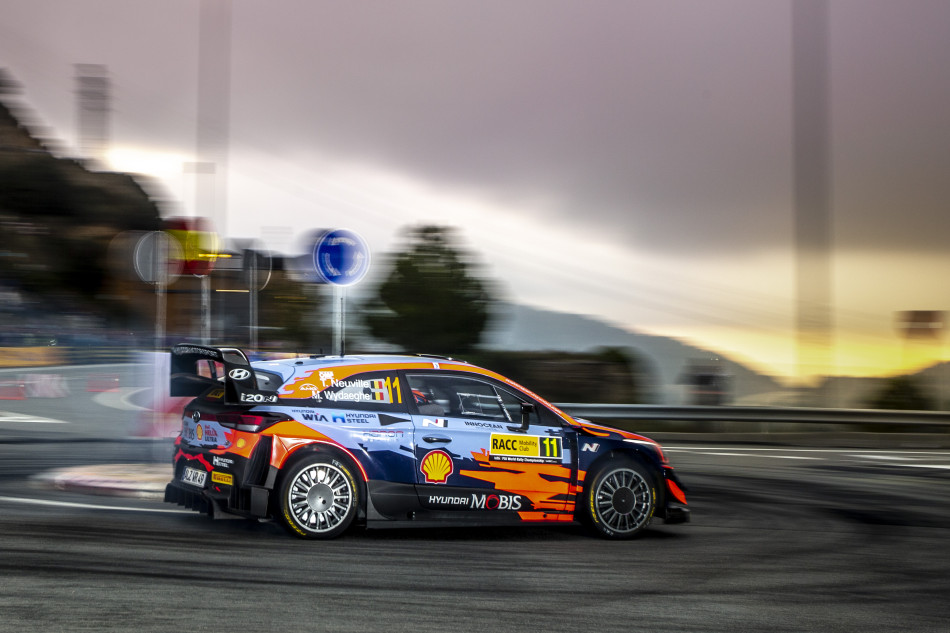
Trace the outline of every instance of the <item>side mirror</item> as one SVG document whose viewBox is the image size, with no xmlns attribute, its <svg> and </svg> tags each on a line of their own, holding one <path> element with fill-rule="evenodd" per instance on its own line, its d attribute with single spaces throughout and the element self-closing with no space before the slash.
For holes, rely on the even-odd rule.
<svg viewBox="0 0 950 633">
<path fill-rule="evenodd" d="M 532 403 L 521 403 L 521 425 L 520 429 L 525 432 L 528 428 L 530 423 L 530 417 L 535 411 L 535 405 Z"/>
</svg>

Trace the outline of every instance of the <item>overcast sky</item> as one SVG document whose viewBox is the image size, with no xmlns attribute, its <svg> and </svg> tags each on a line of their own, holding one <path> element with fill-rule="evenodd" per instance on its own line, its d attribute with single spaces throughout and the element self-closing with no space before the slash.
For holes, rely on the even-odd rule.
<svg viewBox="0 0 950 633">
<path fill-rule="evenodd" d="M 791 1 L 748 0 L 706 2 L 610 0 L 403 1 L 235 0 L 231 6 L 227 139 L 225 235 L 263 238 L 281 250 L 310 228 L 341 226 L 363 233 L 377 253 L 394 248 L 401 227 L 428 220 L 454 226 L 512 300 L 552 309 L 591 314 L 632 329 L 675 336 L 746 359 L 780 375 L 794 373 L 795 331 Z M 944 0 L 830 0 L 829 47 L 835 353 L 831 373 L 876 373 L 905 361 L 907 351 L 893 326 L 897 310 L 950 309 L 945 270 L 950 270 L 950 4 Z M 150 172 L 159 179 L 169 213 L 195 214 L 195 184 L 182 165 L 196 160 L 199 92 L 199 2 L 195 0 L 0 0 L 0 63 L 22 84 L 21 98 L 67 147 L 78 148 L 75 64 L 104 64 L 111 80 L 110 159 L 116 169 Z"/>
</svg>

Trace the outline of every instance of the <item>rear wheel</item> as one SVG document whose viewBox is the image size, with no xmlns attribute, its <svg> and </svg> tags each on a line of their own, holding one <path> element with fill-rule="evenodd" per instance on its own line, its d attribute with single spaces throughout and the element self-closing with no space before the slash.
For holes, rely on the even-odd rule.
<svg viewBox="0 0 950 633">
<path fill-rule="evenodd" d="M 622 457 L 610 461 L 594 474 L 585 488 L 585 515 L 588 524 L 597 535 L 605 538 L 620 539 L 630 538 L 638 534 L 648 525 L 654 514 L 656 503 L 656 497 L 653 479 L 642 465 L 630 458 Z"/>
<path fill-rule="evenodd" d="M 295 535 L 306 538 L 328 539 L 341 535 L 353 523 L 359 504 L 359 488 L 349 467 L 338 459 L 322 456 L 312 456 L 304 459 L 291 467 L 283 478 L 279 489 L 280 517 L 287 528 Z"/>
</svg>

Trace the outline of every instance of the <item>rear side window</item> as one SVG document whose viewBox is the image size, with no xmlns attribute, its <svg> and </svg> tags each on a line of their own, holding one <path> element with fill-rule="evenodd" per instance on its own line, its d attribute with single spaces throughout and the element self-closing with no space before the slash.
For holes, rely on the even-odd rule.
<svg viewBox="0 0 950 633">
<path fill-rule="evenodd" d="M 256 385 L 258 389 L 272 391 L 278 390 L 281 386 L 283 381 L 280 374 L 259 369 L 255 369 Z"/>
<path fill-rule="evenodd" d="M 406 411 L 399 376 L 394 372 L 367 372 L 331 382 L 327 387 L 319 391 L 315 391 L 311 405 L 326 408 L 345 408 L 392 411 Z"/>
</svg>

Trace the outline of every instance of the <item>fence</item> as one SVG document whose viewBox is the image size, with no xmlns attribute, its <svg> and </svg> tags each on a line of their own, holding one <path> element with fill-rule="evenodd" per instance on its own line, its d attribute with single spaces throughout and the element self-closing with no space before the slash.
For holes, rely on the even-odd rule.
<svg viewBox="0 0 950 633">
<path fill-rule="evenodd" d="M 729 406 L 685 406 L 563 403 L 554 405 L 570 415 L 591 420 L 686 421 L 699 422 L 774 423 L 858 425 L 950 427 L 950 412 L 883 410 L 839 409 L 792 407 Z"/>
</svg>

